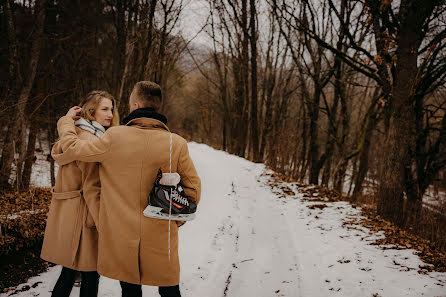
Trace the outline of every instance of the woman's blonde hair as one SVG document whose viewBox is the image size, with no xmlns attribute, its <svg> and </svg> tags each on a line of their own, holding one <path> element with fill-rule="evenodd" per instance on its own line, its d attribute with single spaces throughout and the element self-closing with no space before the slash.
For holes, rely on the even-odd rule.
<svg viewBox="0 0 446 297">
<path fill-rule="evenodd" d="M 102 99 L 102 98 L 106 98 L 112 101 L 113 109 L 113 118 L 112 122 L 110 126 L 115 126 L 119 125 L 119 115 L 117 106 L 115 98 L 109 93 L 105 91 L 100 91 L 96 90 L 88 93 L 85 97 L 83 101 L 79 105 L 82 109 L 81 116 L 88 120 L 95 120 L 94 115 L 95 110 L 97 109 Z"/>
</svg>

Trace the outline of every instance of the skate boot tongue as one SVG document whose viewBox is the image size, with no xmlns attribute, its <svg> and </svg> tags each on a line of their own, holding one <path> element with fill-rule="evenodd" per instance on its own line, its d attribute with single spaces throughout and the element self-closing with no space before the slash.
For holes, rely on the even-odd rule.
<svg viewBox="0 0 446 297">
<path fill-rule="evenodd" d="M 177 186 L 180 182 L 181 179 L 179 174 L 175 172 L 176 173 L 164 173 L 163 172 L 162 177 L 159 182 L 160 184 L 170 186 Z"/>
</svg>

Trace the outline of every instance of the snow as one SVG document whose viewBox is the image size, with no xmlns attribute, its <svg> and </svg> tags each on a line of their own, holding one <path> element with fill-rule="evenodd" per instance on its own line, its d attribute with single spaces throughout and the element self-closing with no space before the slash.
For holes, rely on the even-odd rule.
<svg viewBox="0 0 446 297">
<path fill-rule="evenodd" d="M 12 215 L 2 216 L 0 216 L 0 218 L 4 219 L 5 218 L 9 220 L 14 220 L 21 217 L 24 214 L 30 215 L 40 213 L 48 210 L 44 209 L 38 209 L 36 210 L 26 210 L 20 211 Z"/>
<path fill-rule="evenodd" d="M 36 153 L 36 157 L 37 159 L 32 168 L 31 181 L 31 185 L 37 187 L 50 187 L 51 185 L 50 168 L 50 164 L 49 160 L 51 151 L 50 145 L 47 139 L 47 133 L 41 133 L 37 146 L 41 153 Z M 55 162 L 55 177 L 57 174 L 58 166 Z"/>
<path fill-rule="evenodd" d="M 261 164 L 255 164 L 227 153 L 215 150 L 203 144 L 189 143 L 190 152 L 202 181 L 202 197 L 196 220 L 186 223 L 180 230 L 181 288 L 183 297 L 207 297 L 216 296 L 239 297 L 285 296 L 289 297 L 304 296 L 392 296 L 446 296 L 446 273 L 432 272 L 423 275 L 417 272 L 422 262 L 413 250 L 384 250 L 369 244 L 375 239 L 383 236 L 382 232 L 373 233 L 363 226 L 345 224 L 345 222 L 360 217 L 360 210 L 352 207 L 346 202 L 317 202 L 305 200 L 295 183 L 283 183 L 279 185 L 290 188 L 294 194 L 285 195 L 279 187 L 270 188 L 270 171 Z M 49 296 L 60 271 L 59 265 L 17 287 L 17 291 L 26 286 L 30 287 L 28 291 L 18 292 L 14 296 Z M 118 281 L 100 277 L 99 296 L 121 296 L 120 287 Z M 143 286 L 143 296 L 158 296 L 156 287 Z M 79 296 L 79 288 L 74 287 L 71 296 Z M 0 296 L 5 297 L 15 292 L 11 291 Z M 309 208 L 312 204 L 325 206 Z"/>
<path fill-rule="evenodd" d="M 36 160 L 32 165 L 31 178 L 31 186 L 36 187 L 51 187 L 50 163 L 49 161 L 51 150 L 53 144 L 49 144 L 46 131 L 41 131 L 38 138 L 37 137 L 35 154 Z M 19 158 L 19 154 L 16 153 L 14 162 L 12 164 L 11 170 L 10 181 L 15 179 L 15 175 L 17 174 L 16 167 L 16 163 Z M 58 166 L 55 162 L 55 175 L 57 175 Z M 26 132 L 29 133 L 29 130 Z"/>
<path fill-rule="evenodd" d="M 423 204 L 426 207 L 434 211 L 439 209 L 443 210 L 446 206 L 446 191 L 442 189 L 436 189 L 434 185 L 430 185 L 427 189 L 422 198 Z M 362 195 L 374 195 L 378 191 L 379 183 L 376 179 L 376 177 L 372 177 L 370 171 L 363 182 L 362 191 Z M 348 168 L 346 172 L 342 187 L 342 194 L 348 196 L 352 193 L 354 188 L 354 184 L 352 184 L 352 178 L 353 172 L 352 168 Z M 329 186 L 333 186 L 331 182 Z"/>
</svg>

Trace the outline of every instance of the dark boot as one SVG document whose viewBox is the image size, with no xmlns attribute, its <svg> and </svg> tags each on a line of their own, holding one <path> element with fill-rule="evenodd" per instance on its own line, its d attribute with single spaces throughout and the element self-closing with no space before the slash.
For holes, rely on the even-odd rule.
<svg viewBox="0 0 446 297">
<path fill-rule="evenodd" d="M 52 292 L 52 297 L 69 297 L 70 294 L 76 277 L 77 271 L 64 267 L 63 267 L 59 277 Z"/>
<path fill-rule="evenodd" d="M 80 297 L 97 297 L 98 289 L 99 278 L 99 274 L 95 271 L 91 272 L 81 272 L 81 282 L 80 293 Z"/>
<path fill-rule="evenodd" d="M 181 297 L 180 291 L 179 289 L 179 285 L 175 285 L 177 286 L 161 287 L 159 287 L 159 293 L 161 297 Z"/>
<path fill-rule="evenodd" d="M 120 283 L 122 290 L 122 297 L 142 297 L 142 290 L 141 285 L 137 284 L 131 284 L 126 282 L 120 281 Z"/>
</svg>

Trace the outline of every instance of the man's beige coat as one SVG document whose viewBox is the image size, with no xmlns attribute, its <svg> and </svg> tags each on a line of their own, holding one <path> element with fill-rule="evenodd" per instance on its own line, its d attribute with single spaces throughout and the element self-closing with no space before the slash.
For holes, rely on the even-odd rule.
<svg viewBox="0 0 446 297">
<path fill-rule="evenodd" d="M 100 162 L 101 200 L 98 229 L 99 234 L 98 271 L 101 275 L 131 283 L 158 286 L 171 286 L 179 284 L 180 269 L 178 255 L 178 224 L 172 220 L 170 237 L 171 253 L 170 261 L 168 255 L 168 221 L 143 217 L 143 211 L 147 205 L 147 198 L 153 187 L 158 169 L 162 167 L 164 172 L 169 171 L 169 159 L 170 133 L 166 125 L 157 120 L 148 118 L 136 118 L 124 126 L 111 127 L 102 137 L 89 141 L 83 141 L 77 137 L 72 118 L 65 116 L 59 120 L 58 125 L 61 147 L 67 157 L 86 162 Z M 181 177 L 181 182 L 187 197 L 197 203 L 200 199 L 201 183 L 189 154 L 187 143 L 182 137 L 172 133 L 172 172 L 178 172 Z"/>
<path fill-rule="evenodd" d="M 62 152 L 60 141 L 53 146 L 52 155 L 60 167 L 57 176 L 55 186 L 52 190 L 52 199 L 47 221 L 41 255 L 44 260 L 80 271 L 96 271 L 97 267 L 98 241 L 98 233 L 94 222 L 98 222 L 99 212 L 100 183 L 99 178 L 99 164 L 74 161 L 68 161 Z M 79 138 L 88 141 L 98 139 L 92 133 L 76 128 Z"/>
</svg>

